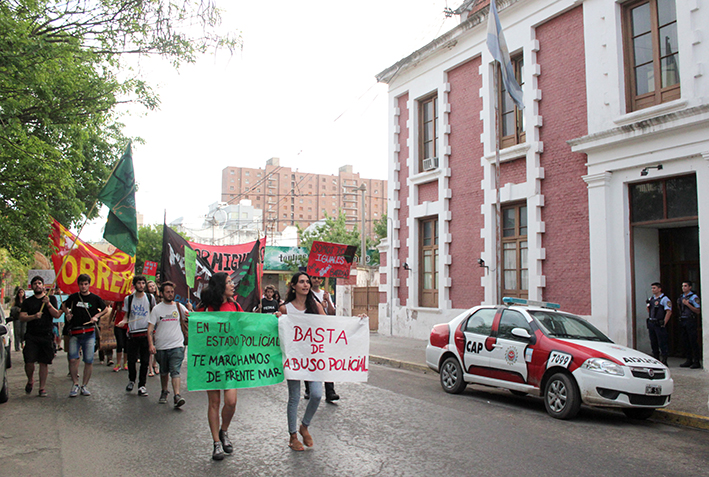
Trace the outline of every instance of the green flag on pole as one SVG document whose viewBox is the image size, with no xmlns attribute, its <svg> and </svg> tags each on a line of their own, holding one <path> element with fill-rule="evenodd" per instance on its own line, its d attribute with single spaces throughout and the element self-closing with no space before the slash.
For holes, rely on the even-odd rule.
<svg viewBox="0 0 709 477">
<path fill-rule="evenodd" d="M 138 239 L 137 220 L 135 196 L 136 186 L 132 158 L 131 142 L 130 141 L 123 155 L 116 166 L 112 174 L 99 194 L 98 199 L 110 209 L 103 236 L 106 240 L 128 255 L 135 256 Z"/>
<path fill-rule="evenodd" d="M 185 267 L 185 273 L 187 286 L 190 288 L 194 288 L 194 284 L 196 269 L 196 252 L 191 248 L 185 245 L 184 249 Z"/>
</svg>

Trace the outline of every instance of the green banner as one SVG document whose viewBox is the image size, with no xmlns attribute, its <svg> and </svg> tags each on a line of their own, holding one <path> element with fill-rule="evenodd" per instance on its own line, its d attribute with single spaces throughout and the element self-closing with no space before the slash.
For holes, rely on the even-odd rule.
<svg viewBox="0 0 709 477">
<path fill-rule="evenodd" d="M 185 246 L 184 250 L 185 266 L 185 274 L 187 286 L 190 288 L 194 288 L 194 284 L 196 269 L 196 252 L 192 248 Z"/>
<path fill-rule="evenodd" d="M 303 265 L 307 264 L 308 256 L 308 250 L 304 248 L 298 247 L 270 246 L 266 246 L 264 253 L 264 270 L 271 271 L 286 271 L 291 270 L 291 263 L 301 264 L 298 260 L 302 261 Z"/>
<path fill-rule="evenodd" d="M 189 391 L 247 388 L 271 385 L 282 382 L 284 378 L 283 372 L 282 357 L 278 335 L 278 319 L 275 315 L 237 312 L 196 312 L 189 315 L 189 345 L 187 349 L 188 370 L 187 375 L 187 386 Z"/>
</svg>

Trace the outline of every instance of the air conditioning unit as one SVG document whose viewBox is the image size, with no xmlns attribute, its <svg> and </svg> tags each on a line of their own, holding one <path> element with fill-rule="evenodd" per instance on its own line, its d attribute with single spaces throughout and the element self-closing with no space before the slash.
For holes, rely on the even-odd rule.
<svg viewBox="0 0 709 477">
<path fill-rule="evenodd" d="M 429 171 L 438 168 L 438 158 L 436 157 L 433 157 L 429 158 L 423 159 L 423 167 L 424 171 Z"/>
</svg>

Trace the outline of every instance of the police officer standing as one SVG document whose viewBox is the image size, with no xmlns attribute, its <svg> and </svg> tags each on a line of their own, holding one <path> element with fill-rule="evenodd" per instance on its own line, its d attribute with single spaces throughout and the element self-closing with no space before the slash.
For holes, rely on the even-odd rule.
<svg viewBox="0 0 709 477">
<path fill-rule="evenodd" d="M 671 316 L 672 310 L 672 302 L 662 292 L 662 288 L 660 282 L 655 282 L 650 285 L 653 295 L 648 301 L 647 305 L 649 316 L 647 321 L 647 325 L 652 349 L 653 356 L 667 366 L 668 346 L 668 334 L 666 326 Z"/>
<path fill-rule="evenodd" d="M 682 294 L 677 301 L 680 314 L 679 318 L 684 346 L 686 351 L 686 361 L 679 366 L 684 367 L 688 367 L 691 369 L 697 369 L 701 368 L 700 361 L 700 352 L 697 340 L 697 316 L 700 312 L 700 307 L 699 298 L 692 290 L 692 281 L 684 281 L 682 284 Z"/>
</svg>

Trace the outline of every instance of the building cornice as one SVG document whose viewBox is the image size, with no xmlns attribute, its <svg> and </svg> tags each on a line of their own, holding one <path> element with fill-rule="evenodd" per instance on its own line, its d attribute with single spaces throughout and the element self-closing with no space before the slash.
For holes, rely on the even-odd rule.
<svg viewBox="0 0 709 477">
<path fill-rule="evenodd" d="M 452 29 L 406 57 L 376 75 L 377 82 L 389 84 L 395 77 L 440 52 L 455 47 L 460 37 L 470 30 L 478 26 L 487 18 L 489 10 L 489 5 L 473 13 L 464 21 Z M 497 2 L 498 11 L 502 11 L 506 8 L 516 3 L 521 0 L 501 0 Z"/>
<path fill-rule="evenodd" d="M 709 104 L 702 105 L 659 115 L 621 126 L 567 141 L 573 152 L 582 152 L 586 153 L 601 148 L 612 146 L 619 142 L 642 137 L 652 133 L 665 132 L 684 127 L 692 126 L 709 121 Z"/>
</svg>

